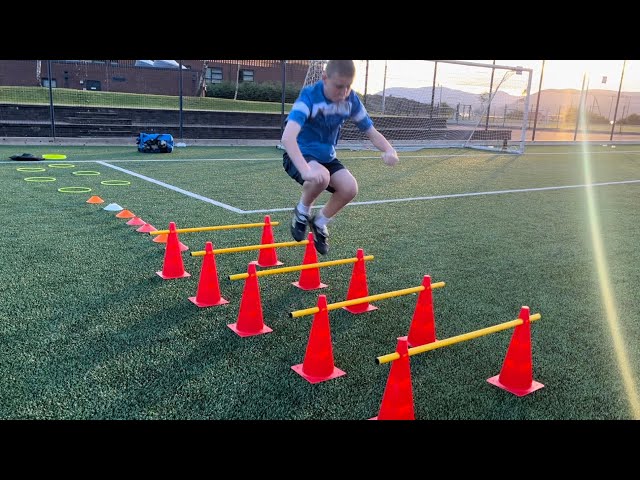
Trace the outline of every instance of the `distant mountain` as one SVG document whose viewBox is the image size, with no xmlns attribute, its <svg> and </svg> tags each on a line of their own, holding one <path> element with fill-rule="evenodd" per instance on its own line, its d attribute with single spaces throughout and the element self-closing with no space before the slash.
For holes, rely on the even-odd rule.
<svg viewBox="0 0 640 480">
<path fill-rule="evenodd" d="M 458 104 L 467 106 L 470 105 L 473 110 L 481 106 L 481 101 L 480 94 L 476 94 L 444 87 L 437 87 L 433 96 L 435 105 L 445 103 L 454 109 Z M 385 96 L 398 97 L 405 98 L 423 103 L 430 104 L 432 96 L 432 87 L 409 88 L 405 87 L 393 87 L 385 89 Z M 505 104 L 510 105 L 516 103 L 519 98 L 500 91 L 495 94 L 492 104 L 503 106 Z M 373 94 L 382 96 L 382 91 Z"/>
<path fill-rule="evenodd" d="M 538 108 L 540 112 L 550 115 L 556 115 L 560 110 L 564 111 L 579 104 L 581 91 L 573 89 L 546 89 L 541 92 Z M 477 110 L 481 105 L 481 95 L 443 87 L 436 87 L 433 97 L 435 105 L 445 103 L 455 109 L 458 104 Z M 617 95 L 617 91 L 595 89 L 587 91 L 586 106 L 589 111 L 613 119 Z M 430 105 L 432 97 L 432 87 L 409 88 L 405 87 L 392 87 L 385 90 L 385 97 L 404 98 Z M 640 114 L 640 92 L 621 92 L 617 118 L 621 118 L 632 113 Z M 523 100 L 519 97 L 498 91 L 492 102 L 492 108 L 513 108 Z M 531 94 L 529 109 L 535 110 L 539 93 Z M 382 96 L 382 91 L 373 94 Z"/>
<path fill-rule="evenodd" d="M 570 89 L 548 89 L 542 91 L 540 95 L 539 112 L 554 115 L 561 109 L 565 110 L 571 107 L 577 107 L 579 103 L 581 94 L 580 90 Z M 610 119 L 613 119 L 616 106 L 616 100 L 618 95 L 617 91 L 594 89 L 588 90 L 585 105 L 587 110 L 595 114 L 598 114 Z M 617 119 L 622 118 L 634 113 L 640 114 L 640 92 L 621 92 L 618 106 Z M 538 93 L 531 95 L 530 104 L 530 110 L 535 110 L 538 99 Z"/>
</svg>

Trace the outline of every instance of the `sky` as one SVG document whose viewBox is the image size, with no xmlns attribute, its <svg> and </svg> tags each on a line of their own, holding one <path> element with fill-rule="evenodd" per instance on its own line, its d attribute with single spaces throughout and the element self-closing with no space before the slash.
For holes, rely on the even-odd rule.
<svg viewBox="0 0 640 480">
<path fill-rule="evenodd" d="M 495 60 L 495 65 L 518 66 L 531 69 L 531 94 L 536 93 L 540 88 L 540 78 L 542 73 L 542 89 L 572 89 L 581 90 L 585 78 L 585 88 L 619 91 L 624 60 L 546 60 L 542 72 L 543 60 Z M 353 87 L 358 91 L 364 92 L 364 79 L 367 78 L 367 92 L 374 93 L 393 86 L 414 88 L 433 85 L 434 62 L 417 60 L 370 60 L 368 74 L 366 76 L 366 61 L 360 60 L 355 62 L 358 69 Z M 473 91 L 474 85 L 481 94 L 489 82 L 484 78 L 476 78 L 476 67 L 464 68 L 447 64 L 440 61 L 437 68 L 436 85 L 455 88 L 464 83 L 466 91 Z M 623 91 L 640 91 L 640 61 L 627 60 L 624 68 Z M 528 74 L 522 78 L 512 78 L 507 84 L 514 90 L 507 93 L 521 94 L 521 90 L 527 86 Z M 493 64 L 494 60 L 463 60 L 474 63 Z M 478 72 L 486 70 L 477 68 Z"/>
</svg>

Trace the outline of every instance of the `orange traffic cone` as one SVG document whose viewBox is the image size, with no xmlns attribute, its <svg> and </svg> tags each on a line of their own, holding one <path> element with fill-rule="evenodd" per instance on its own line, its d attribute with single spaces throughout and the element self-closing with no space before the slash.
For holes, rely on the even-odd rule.
<svg viewBox="0 0 640 480">
<path fill-rule="evenodd" d="M 314 315 L 309 338 L 303 363 L 295 365 L 291 367 L 294 371 L 313 384 L 332 379 L 346 374 L 347 373 L 335 367 L 334 363 L 326 297 L 325 295 L 319 295 L 317 307 L 319 308 L 319 312 Z"/>
<path fill-rule="evenodd" d="M 262 267 L 268 267 L 282 265 L 284 263 L 278 260 L 276 250 L 274 247 L 259 249 L 258 260 L 251 262 Z M 273 244 L 275 242 L 269 215 L 264 216 L 264 224 L 261 240 L 261 245 Z"/>
<path fill-rule="evenodd" d="M 125 223 L 128 225 L 133 226 L 141 226 L 146 224 L 140 217 L 136 216 L 135 215 L 132 219 Z"/>
<path fill-rule="evenodd" d="M 272 332 L 272 329 L 265 325 L 263 319 L 263 312 L 261 302 L 259 286 L 255 264 L 251 263 L 248 266 L 248 277 L 245 281 L 237 323 L 227 325 L 241 337 L 245 337 Z"/>
<path fill-rule="evenodd" d="M 293 282 L 291 283 L 295 286 L 304 290 L 313 290 L 327 287 L 327 285 L 320 282 L 320 276 L 319 267 L 301 270 L 299 281 Z M 308 233 L 308 241 L 303 260 L 303 265 L 313 264 L 318 263 L 317 253 L 314 244 L 313 233 Z"/>
<path fill-rule="evenodd" d="M 146 233 L 157 230 L 154 226 L 149 223 L 145 223 L 145 224 L 140 227 L 141 228 L 136 229 L 137 232 Z"/>
<path fill-rule="evenodd" d="M 204 258 L 202 264 L 196 296 L 187 298 L 192 302 L 199 307 L 205 307 L 221 305 L 229 303 L 229 301 L 221 297 L 215 258 L 212 242 L 206 242 Z"/>
<path fill-rule="evenodd" d="M 169 227 L 170 232 L 169 232 L 165 251 L 163 267 L 162 271 L 155 272 L 164 279 L 170 279 L 181 278 L 191 276 L 184 269 L 182 256 L 180 250 L 178 236 L 177 238 L 176 226 L 174 222 L 170 222 Z"/>
<path fill-rule="evenodd" d="M 431 280 L 429 274 L 423 277 L 422 285 L 426 288 L 419 293 L 408 335 L 408 342 L 409 346 L 413 347 L 430 343 L 436 341 L 435 332 L 435 322 L 432 298 Z"/>
<path fill-rule="evenodd" d="M 159 235 L 155 235 L 152 241 L 156 243 L 167 243 L 168 238 L 168 234 L 157 234 Z"/>
<path fill-rule="evenodd" d="M 413 396 L 412 384 L 408 350 L 408 344 L 407 337 L 398 337 L 396 352 L 400 355 L 399 359 L 393 361 L 383 396 L 380 409 L 377 417 L 370 418 L 373 420 L 415 420 Z"/>
<path fill-rule="evenodd" d="M 128 218 L 134 218 L 135 216 L 136 215 L 132 212 L 126 209 L 124 209 L 114 216 L 117 218 L 123 218 L 127 219 Z"/>
<path fill-rule="evenodd" d="M 347 300 L 351 300 L 369 296 L 368 291 L 365 262 L 363 249 L 358 249 L 356 256 L 357 260 L 354 264 L 347 296 Z M 379 309 L 367 302 L 360 304 L 351 306 L 343 307 L 343 309 L 355 314 L 363 313 Z"/>
<path fill-rule="evenodd" d="M 152 241 L 156 243 L 164 243 L 166 244 L 168 240 L 168 234 L 158 234 L 160 235 L 155 235 L 154 239 Z M 180 241 L 178 241 L 180 251 L 185 251 L 189 250 L 189 247 Z M 153 231 L 156 229 L 151 229 L 153 230 L 149 230 L 149 231 Z M 176 233 L 176 238 L 177 236 L 177 231 Z M 141 227 L 142 228 L 145 226 Z"/>
<path fill-rule="evenodd" d="M 100 198 L 102 197 L 96 196 L 92 196 L 85 202 L 88 203 L 93 204 L 97 204 L 104 203 L 104 200 Z"/>
<path fill-rule="evenodd" d="M 518 396 L 523 396 L 533 392 L 543 387 L 544 385 L 533 380 L 532 375 L 532 357 L 530 327 L 530 313 L 528 305 L 521 307 L 519 318 L 523 320 L 522 324 L 515 327 L 503 364 L 500 374 L 487 379 L 488 382 L 494 385 Z"/>
</svg>

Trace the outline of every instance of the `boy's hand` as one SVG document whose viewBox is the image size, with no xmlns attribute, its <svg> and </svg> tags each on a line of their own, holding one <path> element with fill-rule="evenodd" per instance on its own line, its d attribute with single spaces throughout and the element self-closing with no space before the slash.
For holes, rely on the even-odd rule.
<svg viewBox="0 0 640 480">
<path fill-rule="evenodd" d="M 304 181 L 310 181 L 316 183 L 322 183 L 324 180 L 323 172 L 322 169 L 310 167 L 310 168 L 300 172 L 301 176 Z M 323 170 L 326 172 L 326 169 Z"/>
<path fill-rule="evenodd" d="M 399 161 L 399 159 L 396 151 L 392 149 L 393 150 L 383 152 L 382 155 L 382 159 L 385 164 L 389 166 L 393 166 L 397 164 Z"/>
</svg>

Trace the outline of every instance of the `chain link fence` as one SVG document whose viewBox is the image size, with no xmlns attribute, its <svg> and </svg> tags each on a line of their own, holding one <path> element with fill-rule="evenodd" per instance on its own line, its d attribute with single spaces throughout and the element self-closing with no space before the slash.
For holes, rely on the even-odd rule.
<svg viewBox="0 0 640 480">
<path fill-rule="evenodd" d="M 134 138 L 141 132 L 170 133 L 177 139 L 228 141 L 251 140 L 279 141 L 286 115 L 316 61 L 306 60 L 0 60 L 0 137 L 8 138 Z M 638 141 L 640 137 L 640 61 L 534 60 L 530 61 L 474 60 L 478 62 L 518 66 L 532 69 L 533 77 L 528 106 L 527 141 Z M 477 111 L 474 99 L 449 106 L 443 99 L 452 84 L 440 73 L 418 68 L 421 61 L 377 60 L 358 60 L 354 90 L 360 94 L 373 117 L 403 116 L 402 112 L 389 110 L 391 106 L 407 102 L 398 89 L 426 89 L 428 99 L 416 112 L 448 112 L 448 122 L 463 122 Z M 504 127 L 508 121 L 522 114 L 515 99 L 521 92 L 513 98 L 495 96 L 485 119 L 487 126 Z M 474 92 L 479 98 L 487 92 Z"/>
</svg>

